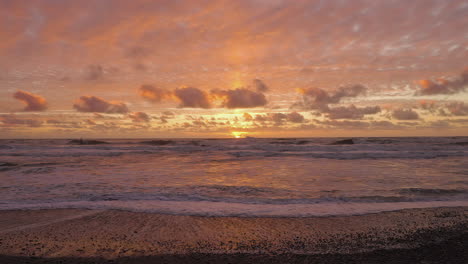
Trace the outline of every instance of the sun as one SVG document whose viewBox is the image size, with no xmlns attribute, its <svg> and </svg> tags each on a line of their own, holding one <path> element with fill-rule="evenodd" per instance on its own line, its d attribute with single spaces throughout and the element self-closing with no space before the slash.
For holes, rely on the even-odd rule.
<svg viewBox="0 0 468 264">
<path fill-rule="evenodd" d="M 231 133 L 234 138 L 245 138 L 247 134 L 247 132 L 240 132 L 235 131 L 231 132 Z"/>
</svg>

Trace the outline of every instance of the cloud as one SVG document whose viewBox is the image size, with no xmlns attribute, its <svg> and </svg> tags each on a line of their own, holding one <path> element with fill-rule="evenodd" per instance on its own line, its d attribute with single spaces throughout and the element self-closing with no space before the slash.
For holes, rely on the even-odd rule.
<svg viewBox="0 0 468 264">
<path fill-rule="evenodd" d="M 437 102 L 436 101 L 428 100 L 421 100 L 419 103 L 419 107 L 424 110 L 429 110 L 427 111 L 433 112 L 438 109 L 437 104 Z"/>
<path fill-rule="evenodd" d="M 451 102 L 453 103 L 448 103 L 446 106 L 448 111 L 453 115 L 458 116 L 467 116 L 468 114 L 468 104 L 466 104 L 463 102 Z"/>
<path fill-rule="evenodd" d="M 450 127 L 450 123 L 444 120 L 436 120 L 438 121 L 434 121 L 430 122 L 429 126 L 431 127 L 442 128 L 446 128 Z"/>
<path fill-rule="evenodd" d="M 440 78 L 434 81 L 425 79 L 426 80 L 419 80 L 418 83 L 421 89 L 417 91 L 415 95 L 426 95 L 449 94 L 453 94 L 465 91 L 468 86 L 468 67 L 458 76 L 450 79 Z"/>
<path fill-rule="evenodd" d="M 292 112 L 287 115 L 287 119 L 289 122 L 296 123 L 303 123 L 305 121 L 304 116 L 296 112 Z"/>
<path fill-rule="evenodd" d="M 216 97 L 221 98 L 222 102 L 221 106 L 231 109 L 238 108 L 251 108 L 263 106 L 267 104 L 267 100 L 264 94 L 260 92 L 253 91 L 243 88 L 239 88 L 231 90 L 215 90 L 211 93 Z"/>
<path fill-rule="evenodd" d="M 41 126 L 43 122 L 41 120 L 26 118 L 28 119 L 22 119 L 18 118 L 14 115 L 3 115 L 5 116 L 0 116 L 0 120 L 4 125 L 8 126 L 25 125 L 31 127 L 39 127 Z"/>
<path fill-rule="evenodd" d="M 262 123 L 267 122 L 273 122 L 277 125 L 281 125 L 285 122 L 297 123 L 301 123 L 305 122 L 305 120 L 304 116 L 296 112 L 292 112 L 290 113 L 277 113 L 259 114 L 255 115 L 255 118 L 251 115 L 248 113 L 244 113 L 243 116 L 245 121 L 254 121 Z"/>
<path fill-rule="evenodd" d="M 147 57 L 151 53 L 149 49 L 145 47 L 141 46 L 134 46 L 125 50 L 125 54 L 127 57 L 138 58 Z"/>
<path fill-rule="evenodd" d="M 257 122 L 265 122 L 270 120 L 268 115 L 264 115 L 256 114 L 254 120 Z"/>
<path fill-rule="evenodd" d="M 209 100 L 208 95 L 207 93 L 197 88 L 191 87 L 182 87 L 184 88 L 179 88 L 174 91 L 174 95 L 180 102 L 180 103 L 179 107 L 183 108 L 187 107 L 196 108 L 211 108 L 211 104 Z"/>
<path fill-rule="evenodd" d="M 165 111 L 161 113 L 164 115 L 167 116 L 175 116 L 175 113 L 170 111 Z"/>
<path fill-rule="evenodd" d="M 170 91 L 165 90 L 149 85 L 142 85 L 139 89 L 139 94 L 144 98 L 154 103 L 157 103 L 168 99 L 175 100 L 180 102 L 179 107 L 184 108 L 203 108 L 205 109 L 212 108 L 215 103 L 220 102 L 219 107 L 223 107 L 231 109 L 238 108 L 250 108 L 263 106 L 267 104 L 267 100 L 265 96 L 262 92 L 253 91 L 245 88 L 239 88 L 231 90 L 213 90 L 209 93 L 194 87 L 183 87 Z M 256 87 L 259 89 L 267 89 L 263 82 L 259 80 L 260 84 Z"/>
<path fill-rule="evenodd" d="M 370 123 L 369 122 L 357 121 L 350 121 L 346 120 L 342 121 L 334 120 L 326 120 L 322 121 L 315 121 L 318 123 L 325 126 L 330 127 L 353 128 L 351 129 L 361 129 L 370 127 Z"/>
<path fill-rule="evenodd" d="M 64 122 L 56 119 L 49 119 L 45 121 L 47 122 L 45 123 L 50 124 L 60 124 Z"/>
<path fill-rule="evenodd" d="M 253 119 L 252 115 L 248 113 L 244 113 L 243 115 L 244 121 L 252 121 Z"/>
<path fill-rule="evenodd" d="M 361 119 L 366 115 L 375 114 L 381 112 L 381 108 L 378 106 L 356 107 L 355 105 L 352 105 L 348 106 L 342 106 L 333 108 L 329 108 L 326 112 L 327 113 L 327 117 L 331 119 Z"/>
<path fill-rule="evenodd" d="M 92 64 L 94 65 L 90 65 L 86 68 L 85 79 L 87 80 L 94 81 L 99 80 L 103 78 L 104 72 L 103 67 L 100 65 L 96 65 Z"/>
<path fill-rule="evenodd" d="M 24 107 L 23 111 L 43 111 L 47 109 L 47 101 L 42 97 L 38 95 L 23 91 L 18 91 L 13 94 L 14 98 L 19 100 L 23 102 L 26 106 Z"/>
<path fill-rule="evenodd" d="M 351 98 L 366 94 L 367 88 L 368 87 L 358 84 L 338 88 L 335 92 L 330 93 L 320 88 L 297 89 L 299 90 L 297 91 L 303 95 L 303 101 L 295 104 L 294 106 L 300 106 L 307 109 L 319 109 L 324 110 L 328 109 L 328 104 L 335 104 L 340 103 L 343 98 Z"/>
<path fill-rule="evenodd" d="M 281 122 L 284 122 L 282 121 L 287 119 L 287 115 L 282 113 L 270 113 L 269 115 L 268 113 L 269 119 L 270 119 L 274 122 L 278 124 L 283 123 Z"/>
<path fill-rule="evenodd" d="M 141 63 L 137 63 L 133 66 L 134 70 L 144 72 L 148 70 L 148 68 L 145 64 Z"/>
<path fill-rule="evenodd" d="M 323 121 L 315 120 L 316 122 L 317 123 L 328 128 L 339 128 L 344 129 L 342 128 L 351 129 L 380 129 L 384 130 L 399 129 L 402 127 L 400 126 L 388 121 L 372 121 L 368 122 L 362 121 L 338 120 L 325 120 Z"/>
<path fill-rule="evenodd" d="M 392 112 L 392 117 L 398 120 L 415 120 L 419 119 L 419 114 L 411 109 L 397 109 Z"/>
<path fill-rule="evenodd" d="M 85 122 L 87 125 L 97 125 L 97 124 L 94 120 L 90 119 L 86 119 Z"/>
<path fill-rule="evenodd" d="M 158 103 L 164 100 L 169 99 L 174 99 L 180 102 L 179 107 L 184 108 L 188 107 L 193 108 L 211 108 L 211 103 L 209 99 L 209 95 L 205 92 L 197 88 L 193 87 L 186 87 L 178 88 L 173 91 L 168 91 L 163 89 L 157 88 L 151 85 L 142 85 L 139 90 L 139 94 L 144 98 L 149 101 L 154 103 Z"/>
<path fill-rule="evenodd" d="M 135 112 L 130 114 L 129 115 L 133 122 L 149 122 L 151 118 L 149 115 L 143 112 Z"/>
<path fill-rule="evenodd" d="M 443 104 L 439 102 L 423 100 L 424 101 L 420 101 L 419 106 L 422 109 L 428 111 L 433 114 L 437 114 L 440 116 L 464 116 L 468 115 L 468 105 L 461 101 L 456 101 L 450 102 Z"/>
<path fill-rule="evenodd" d="M 119 114 L 123 114 L 129 112 L 129 110 L 124 102 L 109 102 L 102 99 L 98 97 L 92 96 L 81 96 L 75 103 L 73 106 L 77 111 L 82 112 L 95 112 L 100 113 Z"/>
<path fill-rule="evenodd" d="M 139 89 L 139 93 L 142 97 L 151 102 L 156 103 L 160 102 L 165 99 L 170 98 L 171 98 L 171 92 L 155 87 L 151 85 L 142 85 Z"/>
<path fill-rule="evenodd" d="M 259 79 L 254 79 L 253 82 L 255 89 L 259 92 L 265 92 L 269 91 L 269 87 L 262 81 Z"/>
<path fill-rule="evenodd" d="M 351 98 L 365 95 L 367 91 L 367 87 L 359 84 L 341 87 L 331 93 L 319 88 L 298 89 L 298 92 L 303 95 L 302 102 L 297 102 L 291 107 L 297 107 L 305 109 L 314 109 L 319 111 L 319 113 L 325 113 L 328 118 L 333 119 L 361 119 L 366 115 L 375 114 L 381 112 L 381 108 L 378 106 L 356 107 L 355 105 L 345 106 L 340 106 L 331 108 L 328 104 L 338 104 L 345 98 Z"/>
</svg>

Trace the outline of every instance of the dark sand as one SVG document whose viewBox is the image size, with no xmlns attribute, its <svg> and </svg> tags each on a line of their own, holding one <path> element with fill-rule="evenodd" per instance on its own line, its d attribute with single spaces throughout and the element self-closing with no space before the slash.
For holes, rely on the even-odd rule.
<svg viewBox="0 0 468 264">
<path fill-rule="evenodd" d="M 357 216 L 293 218 L 250 218 L 181 216 L 119 211 L 101 211 L 68 209 L 15 211 L 0 211 L 0 263 L 222 263 L 468 263 L 468 207 L 452 208 L 415 209 Z"/>
</svg>

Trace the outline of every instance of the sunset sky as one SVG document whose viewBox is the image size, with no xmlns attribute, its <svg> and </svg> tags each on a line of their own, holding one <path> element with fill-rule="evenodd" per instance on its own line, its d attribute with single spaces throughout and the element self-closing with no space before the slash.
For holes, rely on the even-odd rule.
<svg viewBox="0 0 468 264">
<path fill-rule="evenodd" d="M 468 135 L 468 1 L 458 0 L 306 0 L 185 0 L 93 0 L 68 1 L 62 0 L 0 0 L 0 138 L 34 138 L 185 137 L 223 137 L 244 136 L 267 137 L 364 136 L 437 136 Z"/>
</svg>

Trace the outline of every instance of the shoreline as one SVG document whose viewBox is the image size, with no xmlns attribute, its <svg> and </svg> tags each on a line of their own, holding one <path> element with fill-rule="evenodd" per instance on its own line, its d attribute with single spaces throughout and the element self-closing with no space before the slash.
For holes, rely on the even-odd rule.
<svg viewBox="0 0 468 264">
<path fill-rule="evenodd" d="M 375 263 L 367 260 L 383 263 L 399 263 L 382 261 L 388 259 L 407 257 L 430 261 L 437 258 L 433 252 L 443 257 L 445 263 L 455 263 L 449 259 L 468 261 L 468 217 L 468 207 L 443 207 L 439 208 L 407 209 L 396 211 L 349 216 L 289 217 L 210 217 L 131 212 L 118 210 L 92 210 L 70 209 L 24 210 L 0 211 L 0 263 L 45 263 L 52 261 L 59 263 L 98 263 L 108 261 L 116 263 L 150 263 L 160 261 L 170 263 L 185 262 L 199 258 L 203 262 L 213 263 L 240 262 L 279 263 L 283 262 L 319 261 L 323 263 L 340 263 L 338 259 L 346 259 L 346 263 L 358 259 L 357 263 Z"/>
</svg>

